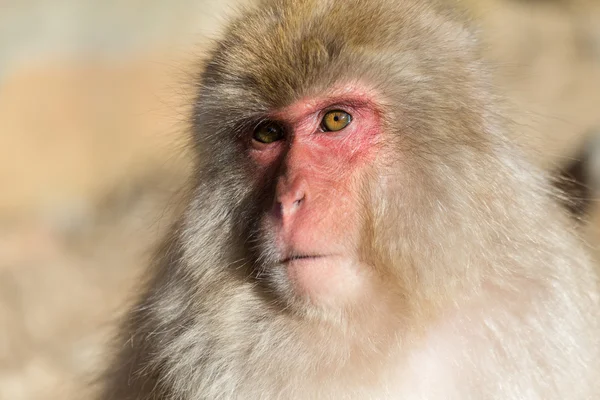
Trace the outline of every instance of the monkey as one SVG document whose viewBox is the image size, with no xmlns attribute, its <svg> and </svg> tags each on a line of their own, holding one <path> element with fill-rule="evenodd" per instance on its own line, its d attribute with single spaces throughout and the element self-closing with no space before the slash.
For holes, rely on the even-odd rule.
<svg viewBox="0 0 600 400">
<path fill-rule="evenodd" d="M 433 0 L 264 0 L 243 10 L 228 26 L 209 54 L 200 75 L 191 118 L 190 143 L 197 160 L 186 208 L 159 250 L 137 303 L 124 320 L 114 356 L 101 380 L 100 400 L 301 399 L 600 399 L 599 285 L 589 252 L 556 196 L 547 173 L 529 163 L 522 150 L 507 137 L 514 125 L 490 79 L 493 70 L 483 58 L 477 28 L 457 7 Z"/>
</svg>

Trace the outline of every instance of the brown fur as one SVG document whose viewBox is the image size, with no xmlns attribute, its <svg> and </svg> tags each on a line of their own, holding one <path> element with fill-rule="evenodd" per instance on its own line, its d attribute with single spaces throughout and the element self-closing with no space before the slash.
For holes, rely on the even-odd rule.
<svg viewBox="0 0 600 400">
<path fill-rule="evenodd" d="M 144 295 L 125 325 L 118 356 L 108 372 L 102 400 L 183 400 L 248 398 L 417 399 L 591 399 L 599 396 L 598 283 L 587 254 L 552 195 L 547 180 L 506 141 L 508 123 L 500 117 L 502 109 L 490 90 L 474 35 L 461 16 L 432 1 L 272 0 L 234 22 L 216 48 L 204 72 L 194 117 L 194 136 L 199 158 L 197 180 L 189 208 L 162 249 Z M 360 304 L 334 313 L 305 305 L 291 305 L 277 293 L 285 287 L 262 257 L 257 223 L 272 186 L 255 173 L 240 147 L 245 131 L 268 113 L 347 81 L 364 83 L 376 92 L 384 122 L 387 149 L 398 156 L 378 158 L 360 192 L 364 208 L 360 256 L 372 266 L 372 289 Z"/>
</svg>

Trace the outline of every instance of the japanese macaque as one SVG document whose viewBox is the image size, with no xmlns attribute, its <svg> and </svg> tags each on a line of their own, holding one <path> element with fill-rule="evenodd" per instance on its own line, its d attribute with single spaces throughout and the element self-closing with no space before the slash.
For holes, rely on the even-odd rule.
<svg viewBox="0 0 600 400">
<path fill-rule="evenodd" d="M 431 0 L 272 0 L 251 8 L 234 21 L 215 47 L 203 71 L 193 117 L 193 141 L 199 163 L 189 205 L 159 253 L 144 294 L 125 322 L 117 354 L 104 381 L 102 400 L 299 399 L 545 399 L 600 399 L 600 346 L 598 281 L 594 268 L 566 210 L 558 202 L 548 178 L 530 164 L 506 138 L 512 127 L 490 85 L 474 33 L 461 14 Z"/>
</svg>

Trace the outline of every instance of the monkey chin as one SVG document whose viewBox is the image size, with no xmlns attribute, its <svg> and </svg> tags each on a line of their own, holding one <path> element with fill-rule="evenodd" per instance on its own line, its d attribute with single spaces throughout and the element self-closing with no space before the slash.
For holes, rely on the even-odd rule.
<svg viewBox="0 0 600 400">
<path fill-rule="evenodd" d="M 355 302 L 365 288 L 364 267 L 350 258 L 332 255 L 314 256 L 296 257 L 282 261 L 289 281 L 296 295 L 302 299 L 307 300 L 315 306 L 338 309 L 343 308 Z"/>
</svg>

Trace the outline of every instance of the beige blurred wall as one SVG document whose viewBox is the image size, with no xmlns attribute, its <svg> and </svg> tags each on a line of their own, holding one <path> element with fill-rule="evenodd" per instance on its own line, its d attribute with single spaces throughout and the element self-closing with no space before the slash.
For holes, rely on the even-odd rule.
<svg viewBox="0 0 600 400">
<path fill-rule="evenodd" d="M 544 167 L 551 167 L 581 150 L 582 141 L 590 130 L 600 128 L 600 2 L 592 0 L 468 0 L 473 14 L 481 23 L 488 50 L 488 55 L 495 64 L 498 88 L 509 98 L 518 112 L 517 120 L 516 139 L 526 144 L 533 157 Z"/>
<path fill-rule="evenodd" d="M 118 183 L 157 168 L 180 168 L 185 155 L 181 151 L 193 86 L 190 75 L 195 73 L 203 44 L 215 34 L 221 17 L 232 8 L 233 1 L 180 0 L 174 1 L 129 1 L 56 0 L 52 1 L 17 1 L 0 3 L 0 170 L 0 186 L 7 189 L 0 191 L 0 219 L 18 215 L 63 213 L 62 208 L 85 209 L 97 197 Z"/>
</svg>

